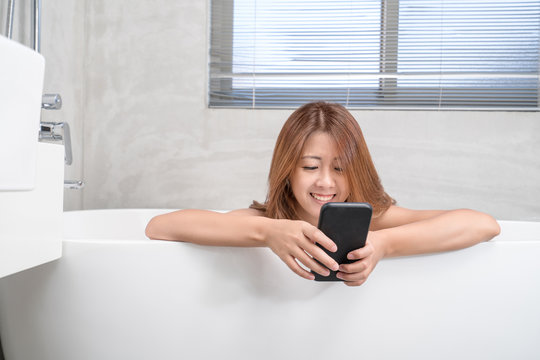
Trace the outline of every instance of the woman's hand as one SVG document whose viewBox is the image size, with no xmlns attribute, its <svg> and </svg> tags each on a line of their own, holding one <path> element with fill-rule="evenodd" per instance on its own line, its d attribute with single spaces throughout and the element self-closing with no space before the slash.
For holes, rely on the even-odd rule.
<svg viewBox="0 0 540 360">
<path fill-rule="evenodd" d="M 384 256 L 384 252 L 380 243 L 376 239 L 377 235 L 376 232 L 370 231 L 366 241 L 366 245 L 362 248 L 350 252 L 346 257 L 350 260 L 356 260 L 355 262 L 348 264 L 341 264 L 339 267 L 339 271 L 336 276 L 340 279 L 344 280 L 346 285 L 351 286 L 358 286 L 364 283 L 375 267 L 380 259 Z"/>
<path fill-rule="evenodd" d="M 328 276 L 330 273 L 329 268 L 337 272 L 339 265 L 318 246 L 317 243 L 332 252 L 337 250 L 335 243 L 314 226 L 304 221 L 282 220 L 272 220 L 266 233 L 266 245 L 294 272 L 305 279 L 312 280 L 315 278 L 313 274 L 300 266 L 298 262 L 315 272 L 323 276 Z"/>
</svg>

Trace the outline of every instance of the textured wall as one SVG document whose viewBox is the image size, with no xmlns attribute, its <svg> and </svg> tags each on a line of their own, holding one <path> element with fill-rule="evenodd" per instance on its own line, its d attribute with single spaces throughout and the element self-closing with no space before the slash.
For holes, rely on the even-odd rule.
<svg viewBox="0 0 540 360">
<path fill-rule="evenodd" d="M 47 59 L 46 91 L 61 91 L 65 101 L 64 109 L 54 115 L 54 120 L 69 121 L 74 130 L 76 164 L 67 170 L 67 177 L 84 179 L 87 188 L 80 192 L 66 191 L 66 209 L 144 207 L 229 209 L 248 206 L 252 199 L 264 200 L 267 173 L 274 141 L 290 110 L 222 110 L 206 108 L 208 33 L 208 4 L 204 1 L 103 1 L 70 2 L 63 0 L 55 2 L 44 2 L 44 27 L 48 30 L 43 42 L 43 52 Z M 501 219 L 540 220 L 540 114 L 531 112 L 353 111 L 362 127 L 386 189 L 401 205 L 416 208 L 449 208 L 468 207 L 486 211 Z"/>
<path fill-rule="evenodd" d="M 445 208 L 468 207 L 486 211 L 502 219 L 540 220 L 540 141 L 540 118 L 538 113 L 510 112 L 416 112 L 406 113 L 376 112 L 363 126 L 387 190 L 403 205 L 418 208 Z M 357 119 L 361 119 L 363 115 L 357 113 Z"/>
</svg>

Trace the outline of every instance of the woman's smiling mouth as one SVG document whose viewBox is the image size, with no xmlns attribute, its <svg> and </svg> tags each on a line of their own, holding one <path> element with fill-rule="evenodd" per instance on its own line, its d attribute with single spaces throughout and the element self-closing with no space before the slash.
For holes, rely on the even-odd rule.
<svg viewBox="0 0 540 360">
<path fill-rule="evenodd" d="M 310 193 L 311 196 L 315 199 L 322 202 L 327 202 L 334 198 L 335 194 L 326 195 L 313 193 Z"/>
</svg>

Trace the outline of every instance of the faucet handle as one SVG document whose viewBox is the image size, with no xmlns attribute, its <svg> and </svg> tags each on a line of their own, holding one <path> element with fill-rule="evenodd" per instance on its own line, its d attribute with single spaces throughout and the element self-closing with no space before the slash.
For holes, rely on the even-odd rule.
<svg viewBox="0 0 540 360">
<path fill-rule="evenodd" d="M 62 105 L 62 100 L 60 94 L 43 94 L 42 99 L 42 108 L 48 110 L 56 110 L 61 109 Z"/>
<path fill-rule="evenodd" d="M 63 127 L 63 135 L 65 151 L 65 164 L 67 165 L 71 165 L 72 163 L 72 148 L 71 141 L 70 128 L 68 123 L 67 122 L 59 123 L 61 124 L 59 125 Z"/>
<path fill-rule="evenodd" d="M 65 165 L 72 165 L 72 152 L 70 130 L 69 124 L 66 122 L 55 123 L 51 122 L 41 122 L 40 125 L 41 129 L 39 133 L 39 140 L 52 141 L 63 141 L 65 150 Z M 58 128 L 63 130 L 61 135 L 56 132 Z"/>
</svg>

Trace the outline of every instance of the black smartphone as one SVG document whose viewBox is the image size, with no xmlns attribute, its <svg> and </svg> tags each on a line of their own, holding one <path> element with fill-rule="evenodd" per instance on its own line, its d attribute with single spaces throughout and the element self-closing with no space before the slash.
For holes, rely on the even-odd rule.
<svg viewBox="0 0 540 360">
<path fill-rule="evenodd" d="M 330 252 L 317 243 L 323 250 L 339 264 L 343 264 L 352 263 L 347 258 L 348 253 L 359 248 L 364 247 L 368 233 L 372 215 L 372 206 L 368 203 L 340 202 L 325 203 L 321 208 L 318 225 L 318 228 L 336 244 L 338 248 L 335 253 Z M 330 276 L 324 276 L 312 271 L 315 276 L 315 281 L 343 281 L 336 277 L 336 271 L 330 270 Z"/>
</svg>

